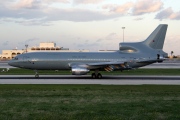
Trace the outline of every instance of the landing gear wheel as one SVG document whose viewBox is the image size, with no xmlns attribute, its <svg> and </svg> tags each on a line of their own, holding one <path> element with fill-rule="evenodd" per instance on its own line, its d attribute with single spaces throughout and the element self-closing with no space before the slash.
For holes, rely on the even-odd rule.
<svg viewBox="0 0 180 120">
<path fill-rule="evenodd" d="M 39 78 L 39 74 L 35 74 L 35 78 Z"/>
<path fill-rule="evenodd" d="M 102 76 L 99 72 L 97 75 L 94 73 L 92 73 L 92 78 L 94 79 L 98 78 L 96 79 L 101 79 L 102 77 Z"/>
<path fill-rule="evenodd" d="M 101 80 L 102 76 L 99 72 L 98 75 L 96 76 L 99 80 L 100 78 Z"/>
<path fill-rule="evenodd" d="M 95 73 L 91 73 L 93 74 L 91 75 L 94 80 L 96 78 L 96 74 Z"/>
</svg>

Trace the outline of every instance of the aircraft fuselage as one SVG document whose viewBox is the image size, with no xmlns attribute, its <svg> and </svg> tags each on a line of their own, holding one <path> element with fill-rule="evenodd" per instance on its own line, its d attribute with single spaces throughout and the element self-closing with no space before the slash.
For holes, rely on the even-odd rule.
<svg viewBox="0 0 180 120">
<path fill-rule="evenodd" d="M 156 62 L 156 56 L 155 54 L 153 58 L 151 54 L 147 55 L 140 53 L 126 53 L 120 52 L 116 51 L 118 52 L 69 52 L 71 53 L 63 52 L 36 52 L 28 53 L 20 55 L 13 60 L 13 63 L 9 63 L 9 64 L 13 64 L 13 66 L 15 66 L 23 68 L 38 70 L 47 70 L 49 69 L 54 70 L 67 69 L 71 69 L 70 66 L 70 64 L 86 65 L 86 63 L 93 63 L 112 62 L 116 62 L 123 63 L 126 61 L 130 68 L 143 67 L 141 66 L 147 65 L 151 63 Z M 151 61 L 153 62 L 143 63 L 137 63 L 140 61 Z M 92 68 L 88 68 L 88 66 L 86 67 L 89 69 L 94 69 Z M 93 68 L 96 69 L 96 67 Z"/>
</svg>

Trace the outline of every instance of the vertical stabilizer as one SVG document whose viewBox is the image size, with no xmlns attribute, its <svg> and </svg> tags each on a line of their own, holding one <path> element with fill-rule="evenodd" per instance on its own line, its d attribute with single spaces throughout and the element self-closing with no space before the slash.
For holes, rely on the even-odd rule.
<svg viewBox="0 0 180 120">
<path fill-rule="evenodd" d="M 164 42 L 165 38 L 168 25 L 166 24 L 160 24 L 150 35 L 144 42 L 143 40 L 143 43 L 150 47 L 154 49 L 163 49 Z"/>
</svg>

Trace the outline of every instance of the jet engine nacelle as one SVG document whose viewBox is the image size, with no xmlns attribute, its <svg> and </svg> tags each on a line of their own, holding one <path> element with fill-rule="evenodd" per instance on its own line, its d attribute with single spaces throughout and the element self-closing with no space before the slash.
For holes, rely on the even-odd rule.
<svg viewBox="0 0 180 120">
<path fill-rule="evenodd" d="M 89 70 L 85 68 L 72 68 L 71 71 L 72 71 L 72 75 L 85 75 L 91 70 Z"/>
</svg>

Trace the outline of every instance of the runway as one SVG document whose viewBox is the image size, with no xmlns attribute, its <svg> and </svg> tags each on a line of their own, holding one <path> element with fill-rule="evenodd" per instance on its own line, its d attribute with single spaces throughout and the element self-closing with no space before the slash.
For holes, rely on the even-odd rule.
<svg viewBox="0 0 180 120">
<path fill-rule="evenodd" d="M 114 76 L 110 75 L 104 75 L 102 79 L 91 79 L 91 77 L 87 75 L 85 76 L 81 76 L 63 75 L 41 75 L 40 78 L 34 78 L 34 75 L 1 75 L 0 78 L 0 84 L 91 84 L 110 85 L 180 85 L 180 76 L 141 76 L 135 75 L 131 76 L 125 75 L 118 75 Z"/>
</svg>

